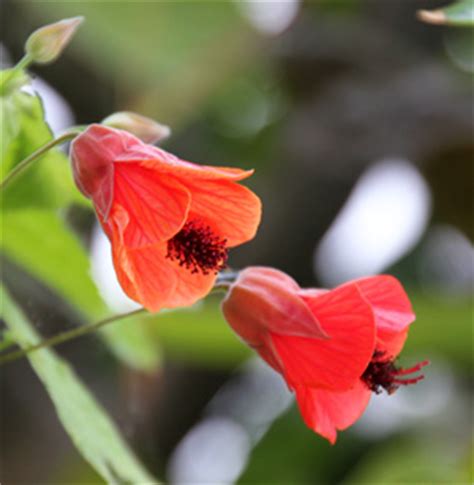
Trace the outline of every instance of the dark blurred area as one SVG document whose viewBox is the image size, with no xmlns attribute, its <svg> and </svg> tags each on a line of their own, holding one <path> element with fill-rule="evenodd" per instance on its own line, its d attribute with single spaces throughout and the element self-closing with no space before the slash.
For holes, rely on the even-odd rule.
<svg viewBox="0 0 474 485">
<path fill-rule="evenodd" d="M 22 56 L 24 41 L 35 27 L 65 17 L 82 14 L 87 18 L 76 39 L 57 63 L 31 69 L 35 76 L 61 96 L 76 124 L 95 122 L 120 109 L 140 112 L 172 127 L 174 135 L 162 146 L 188 161 L 257 169 L 248 185 L 262 197 L 265 215 L 257 239 L 231 253 L 232 267 L 261 264 L 274 266 L 291 274 L 302 286 L 328 287 L 361 275 L 388 272 L 400 278 L 412 298 L 417 317 L 404 353 L 408 362 L 427 357 L 433 362 L 423 383 L 389 398 L 376 398 L 356 427 L 342 434 L 334 448 L 305 428 L 281 380 L 250 355 L 218 315 L 218 300 L 210 298 L 203 309 L 168 313 L 152 322 L 156 343 L 163 353 L 163 366 L 155 371 L 138 372 L 118 362 L 96 336 L 83 337 L 59 348 L 110 413 L 152 473 L 170 483 L 472 483 L 472 404 L 473 160 L 472 31 L 425 25 L 415 18 L 418 8 L 433 9 L 447 2 L 431 0 L 338 0 L 267 2 L 33 2 L 3 0 L 1 44 L 12 63 Z M 1 483 L 101 483 L 73 448 L 57 420 L 54 409 L 25 360 L 1 368 Z M 17 299 L 46 336 L 79 322 L 79 317 L 51 291 L 6 260 L 5 277 Z M 87 246 L 95 246 L 94 214 L 82 208 L 69 211 L 71 223 Z"/>
</svg>

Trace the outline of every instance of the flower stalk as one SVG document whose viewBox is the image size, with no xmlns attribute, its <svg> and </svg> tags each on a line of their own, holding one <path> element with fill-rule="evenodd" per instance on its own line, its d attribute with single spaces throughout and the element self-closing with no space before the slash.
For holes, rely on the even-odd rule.
<svg viewBox="0 0 474 485">
<path fill-rule="evenodd" d="M 35 351 L 45 348 L 53 347 L 76 338 L 93 332 L 111 323 L 126 319 L 127 318 L 142 315 L 151 315 L 144 307 L 127 313 L 116 315 L 63 332 L 32 346 L 19 350 L 7 353 L 0 357 L 0 366 L 9 363 L 24 357 Z M 233 272 L 226 272 L 220 274 L 211 292 L 226 291 L 232 282 L 236 279 L 237 273 Z"/>
<path fill-rule="evenodd" d="M 112 316 L 105 319 L 75 328 L 58 334 L 37 344 L 24 349 L 8 353 L 0 357 L 0 365 L 2 365 L 14 361 L 42 348 L 52 347 L 86 334 L 90 333 L 110 323 L 141 314 L 146 313 L 146 311 L 143 308 L 126 313 Z"/>
</svg>

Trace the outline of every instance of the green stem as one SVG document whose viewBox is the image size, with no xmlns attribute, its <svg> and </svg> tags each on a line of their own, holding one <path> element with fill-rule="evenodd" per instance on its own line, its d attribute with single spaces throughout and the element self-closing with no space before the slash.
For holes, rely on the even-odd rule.
<svg viewBox="0 0 474 485">
<path fill-rule="evenodd" d="M 27 54 L 26 53 L 14 67 L 13 70 L 14 71 L 16 72 L 23 69 L 26 69 L 33 61 L 33 59 Z"/>
<path fill-rule="evenodd" d="M 8 363 L 21 358 L 39 349 L 55 346 L 83 335 L 93 332 L 110 323 L 125 319 L 129 317 L 146 314 L 147 310 L 142 308 L 126 313 L 109 317 L 105 319 L 75 328 L 58 334 L 48 339 L 42 341 L 32 346 L 16 351 L 7 353 L 0 357 L 0 365 Z M 220 273 L 213 288 L 210 293 L 227 290 L 233 280 L 235 280 L 237 273 Z"/>
<path fill-rule="evenodd" d="M 3 85 L 5 86 L 6 84 L 18 71 L 26 69 L 33 61 L 33 59 L 27 54 L 26 53 L 14 67 L 10 69 L 6 76 L 3 80 Z"/>
<path fill-rule="evenodd" d="M 13 180 L 35 161 L 42 157 L 47 151 L 56 146 L 74 138 L 81 132 L 79 131 L 68 131 L 44 145 L 31 154 L 14 167 L 6 176 L 0 184 L 0 191 L 3 191 L 11 182 Z"/>
<path fill-rule="evenodd" d="M 117 321 L 133 316 L 146 313 L 145 309 L 141 308 L 127 313 L 112 316 L 102 320 L 85 325 L 80 326 L 71 330 L 63 332 L 55 336 L 45 340 L 27 348 L 13 352 L 8 353 L 5 355 L 0 357 L 0 365 L 8 363 L 23 357 L 30 353 L 43 348 L 55 346 L 78 337 L 94 331 L 104 326 L 109 323 Z"/>
</svg>

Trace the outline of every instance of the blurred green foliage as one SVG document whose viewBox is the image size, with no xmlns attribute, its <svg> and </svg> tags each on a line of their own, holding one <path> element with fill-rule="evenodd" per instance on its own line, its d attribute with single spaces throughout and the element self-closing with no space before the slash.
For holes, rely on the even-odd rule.
<svg viewBox="0 0 474 485">
<path fill-rule="evenodd" d="M 136 483 L 157 483 L 137 460 L 106 413 L 84 386 L 68 364 L 49 349 L 42 349 L 28 355 L 28 359 L 44 386 L 55 406 L 60 421 L 82 455 L 109 484 Z M 18 344 L 25 348 L 40 343 L 41 339 L 30 323 L 4 289 L 0 286 L 0 298 L 2 302 L 2 316 Z"/>
<path fill-rule="evenodd" d="M 212 368 L 233 368 L 252 353 L 247 346 L 240 341 L 226 323 L 220 310 L 220 297 L 212 296 L 189 309 L 163 312 L 158 315 L 146 318 L 144 323 L 152 326 L 156 341 L 163 349 L 168 358 Z"/>
<path fill-rule="evenodd" d="M 472 317 L 473 313 L 472 299 L 468 297 L 456 297 L 451 299 L 444 297 L 436 298 L 432 295 L 424 294 L 420 290 L 409 293 L 417 318 L 411 327 L 409 336 L 404 349 L 404 353 L 416 353 L 421 356 L 425 353 L 445 358 L 466 372 L 472 370 L 473 361 L 472 344 Z"/>
<path fill-rule="evenodd" d="M 447 25 L 469 27 L 474 27 L 474 0 L 458 0 L 453 3 L 441 9 L 446 19 L 445 22 Z"/>
<path fill-rule="evenodd" d="M 135 111 L 163 120 L 175 129 L 181 120 L 195 118 L 200 107 L 207 102 L 215 89 L 226 79 L 231 79 L 233 75 L 255 57 L 259 51 L 255 47 L 258 37 L 237 11 L 237 3 L 227 0 L 217 2 L 145 2 L 115 1 L 112 8 L 109 2 L 92 1 L 80 3 L 55 1 L 38 4 L 27 2 L 20 2 L 28 13 L 34 11 L 36 19 L 46 22 L 56 21 L 58 17 L 86 16 L 87 22 L 87 35 L 80 33 L 71 48 L 80 53 L 87 53 L 88 62 L 103 76 L 115 79 L 122 96 L 117 102 L 127 104 L 117 107 L 121 109 L 133 106 Z"/>
<path fill-rule="evenodd" d="M 364 483 L 368 484 L 383 483 L 389 484 L 402 483 L 438 483 L 467 484 L 471 482 L 472 474 L 471 469 L 459 459 L 459 454 L 455 452 L 451 453 L 446 453 L 445 445 L 438 442 L 434 442 L 422 437 L 415 439 L 403 438 L 396 438 L 392 441 L 372 450 L 364 460 L 356 465 L 348 478 L 342 482 L 347 485 Z"/>
<path fill-rule="evenodd" d="M 72 305 L 92 317 L 101 315 L 105 309 L 102 301 L 95 286 L 89 277 L 89 262 L 86 252 L 58 214 L 52 211 L 32 208 L 12 211 L 3 211 L 3 222 L 4 234 L 2 240 L 2 249 L 9 258 L 25 268 L 33 275 L 55 290 Z"/>
</svg>

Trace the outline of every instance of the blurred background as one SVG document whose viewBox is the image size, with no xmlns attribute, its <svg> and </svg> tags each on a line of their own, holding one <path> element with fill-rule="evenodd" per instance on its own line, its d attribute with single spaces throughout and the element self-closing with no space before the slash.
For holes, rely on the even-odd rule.
<svg viewBox="0 0 474 485">
<path fill-rule="evenodd" d="M 109 412 L 150 472 L 170 483 L 315 483 L 472 483 L 472 415 L 473 163 L 472 113 L 473 30 L 425 25 L 415 18 L 416 10 L 447 4 L 436 0 L 289 0 L 278 2 L 118 2 L 73 2 L 1 0 L 3 65 L 21 58 L 25 39 L 36 27 L 66 17 L 84 14 L 86 21 L 63 56 L 53 65 L 32 68 L 34 89 L 42 95 L 48 123 L 56 133 L 70 125 L 95 122 L 118 110 L 134 110 L 170 126 L 174 132 L 162 147 L 189 161 L 257 169 L 247 184 L 263 198 L 264 217 L 257 239 L 231 253 L 232 267 L 260 264 L 275 266 L 291 274 L 302 286 L 330 287 L 357 276 L 388 272 L 400 278 L 411 297 L 417 317 L 400 360 L 404 365 L 428 358 L 432 363 L 422 384 L 400 390 L 394 396 L 375 395 L 360 422 L 340 435 L 334 447 L 305 427 L 281 378 L 259 361 L 231 332 L 219 314 L 219 297 L 211 297 L 193 308 L 115 325 L 114 334 L 83 337 L 58 348 Z M 58 421 L 52 404 L 25 359 L 1 368 L 1 483 L 73 484 L 102 482 L 74 449 Z M 108 245 L 88 206 L 74 204 L 60 212 L 90 256 L 90 271 L 76 276 L 73 256 L 59 269 L 65 281 L 56 286 L 38 277 L 34 260 L 30 269 L 13 250 L 2 259 L 8 286 L 44 336 L 81 323 L 99 297 L 79 290 L 91 274 L 111 314 L 134 307 L 121 293 L 111 268 Z M 39 261 L 54 233 L 42 234 L 34 250 Z"/>
</svg>

